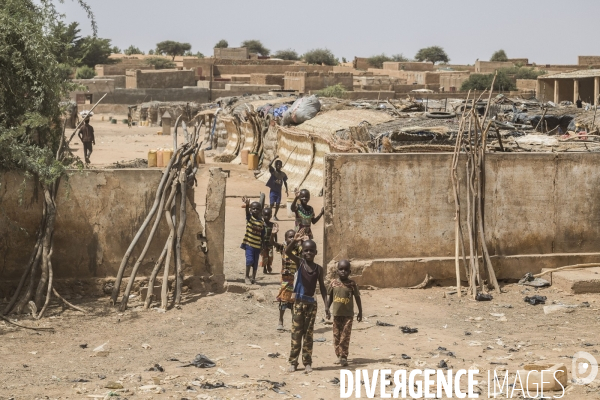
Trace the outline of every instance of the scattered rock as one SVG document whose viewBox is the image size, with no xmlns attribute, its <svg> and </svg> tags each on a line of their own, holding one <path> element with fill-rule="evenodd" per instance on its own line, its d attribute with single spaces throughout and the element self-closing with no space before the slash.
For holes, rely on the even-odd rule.
<svg viewBox="0 0 600 400">
<path fill-rule="evenodd" d="M 123 385 L 117 382 L 109 381 L 104 387 L 104 388 L 111 389 L 122 389 L 124 388 Z"/>
</svg>

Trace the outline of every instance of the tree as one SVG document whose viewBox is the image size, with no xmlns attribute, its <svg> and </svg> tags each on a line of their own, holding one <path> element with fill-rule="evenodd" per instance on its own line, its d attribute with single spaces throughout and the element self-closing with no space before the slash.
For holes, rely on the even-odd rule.
<svg viewBox="0 0 600 400">
<path fill-rule="evenodd" d="M 432 47 L 423 48 L 419 50 L 415 56 L 416 60 L 421 62 L 426 61 L 431 62 L 434 64 L 438 62 L 444 62 L 446 63 L 450 61 L 448 56 L 442 47 L 436 46 L 430 46 Z"/>
<path fill-rule="evenodd" d="M 127 55 L 139 54 L 143 55 L 144 53 L 144 52 L 140 50 L 140 49 L 133 45 L 131 45 L 126 49 L 124 50 L 124 54 Z"/>
<path fill-rule="evenodd" d="M 156 44 L 156 54 L 168 55 L 172 57 L 172 60 L 174 60 L 175 56 L 181 56 L 187 51 L 191 50 L 192 45 L 188 43 L 184 43 L 168 40 Z"/>
<path fill-rule="evenodd" d="M 256 53 L 261 55 L 262 56 L 267 56 L 270 54 L 270 50 L 264 46 L 260 40 L 247 40 L 242 42 L 241 47 L 243 47 L 247 48 L 250 53 Z"/>
<path fill-rule="evenodd" d="M 50 34 L 54 42 L 55 41 L 53 53 L 58 63 L 73 66 L 77 66 L 82 56 L 82 44 L 83 40 L 79 35 L 80 31 L 78 22 L 73 22 L 68 25 L 61 21 L 58 21 L 55 26 L 51 27 Z"/>
<path fill-rule="evenodd" d="M 58 296 L 51 279 L 54 224 L 56 216 L 56 195 L 64 169 L 76 161 L 69 149 L 69 143 L 61 126 L 62 102 L 74 85 L 65 77 L 60 61 L 54 52 L 65 44 L 52 34 L 63 28 L 57 28 L 61 17 L 51 1 L 21 0 L 2 0 L 0 11 L 0 80 L 2 87 L 0 91 L 0 168 L 21 170 L 26 175 L 35 177 L 36 186 L 42 189 L 43 213 L 35 245 L 28 263 L 24 268 L 20 282 L 6 307 L 0 312 L 5 315 L 12 312 L 21 313 L 29 302 L 33 300 L 40 312 L 33 312 L 35 318 L 42 318 L 53 293 Z M 83 0 L 76 0 L 92 18 L 92 29 L 95 35 L 96 26 L 88 6 Z"/>
<path fill-rule="evenodd" d="M 228 43 L 225 39 L 221 39 L 220 41 L 215 44 L 214 48 L 228 48 Z"/>
<path fill-rule="evenodd" d="M 338 64 L 337 60 L 333 54 L 329 49 L 318 48 L 307 51 L 303 56 L 304 61 L 310 64 L 323 64 L 332 66 Z"/>
<path fill-rule="evenodd" d="M 321 90 L 317 91 L 317 95 L 321 97 L 333 97 L 340 98 L 344 97 L 345 93 L 346 93 L 346 89 L 343 85 L 339 84 L 335 84 L 337 85 L 329 86 Z"/>
<path fill-rule="evenodd" d="M 498 70 L 509 76 L 511 76 L 515 79 L 537 79 L 538 76 L 546 74 L 546 70 L 535 70 L 534 68 L 522 67 L 515 66 L 510 68 L 502 68 Z"/>
<path fill-rule="evenodd" d="M 187 57 L 196 57 L 200 59 L 205 58 L 204 54 L 200 52 L 193 53 L 190 51 L 186 51 L 183 55 Z"/>
<path fill-rule="evenodd" d="M 151 65 L 155 67 L 155 69 L 168 69 L 175 68 L 176 64 L 173 62 L 169 60 L 162 57 L 149 57 L 144 60 L 144 64 Z"/>
<path fill-rule="evenodd" d="M 111 49 L 111 53 L 114 54 L 121 54 L 122 52 L 122 50 L 117 46 L 113 46 Z"/>
<path fill-rule="evenodd" d="M 504 50 L 503 49 L 497 50 L 499 51 L 494 52 L 490 59 L 490 61 L 495 62 L 504 62 L 508 61 L 508 58 Z"/>
<path fill-rule="evenodd" d="M 494 74 L 471 74 L 468 80 L 464 81 L 461 86 L 461 91 L 476 90 L 482 90 L 489 89 L 494 78 Z M 498 73 L 494 85 L 494 91 L 505 91 L 516 90 L 516 86 L 510 78 L 503 71 L 498 71 Z"/>
<path fill-rule="evenodd" d="M 154 55 L 155 53 L 154 49 L 151 49 L 148 51 L 148 55 Z"/>
<path fill-rule="evenodd" d="M 410 61 L 408 58 L 404 57 L 402 53 L 398 53 L 391 56 L 392 60 L 395 62 L 406 62 Z"/>
<path fill-rule="evenodd" d="M 273 54 L 273 58 L 275 58 L 285 60 L 300 60 L 300 58 L 298 54 L 295 50 L 291 49 L 287 49 L 285 50 L 279 50 Z"/>
<path fill-rule="evenodd" d="M 108 64 L 115 63 L 117 60 L 111 60 L 109 57 L 112 52 L 111 39 L 106 39 L 98 38 L 91 36 L 86 36 L 82 42 L 82 57 L 80 61 L 80 65 L 86 65 L 93 68 L 96 64 Z"/>
<path fill-rule="evenodd" d="M 393 59 L 387 56 L 383 53 L 382 54 L 373 56 L 369 58 L 368 59 L 368 63 L 374 68 L 379 68 L 379 69 L 383 68 L 383 63 L 386 62 L 392 61 Z"/>
<path fill-rule="evenodd" d="M 78 79 L 92 79 L 96 74 L 94 69 L 90 67 L 84 65 L 84 66 L 77 68 L 75 78 Z"/>
<path fill-rule="evenodd" d="M 508 58 L 505 51 L 502 49 L 499 50 L 494 52 L 491 57 L 490 60 L 490 61 L 497 62 L 507 62 L 508 60 Z"/>
</svg>

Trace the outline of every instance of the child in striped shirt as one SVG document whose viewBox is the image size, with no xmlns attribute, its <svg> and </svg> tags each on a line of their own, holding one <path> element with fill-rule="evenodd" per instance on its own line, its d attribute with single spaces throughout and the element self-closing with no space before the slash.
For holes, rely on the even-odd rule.
<svg viewBox="0 0 600 400">
<path fill-rule="evenodd" d="M 250 203 L 250 199 L 243 197 L 242 200 L 245 204 L 246 216 L 247 221 L 245 234 L 242 245 L 240 247 L 245 250 L 246 267 L 245 284 L 254 284 L 255 282 L 261 250 L 263 245 L 263 238 L 265 228 L 261 213 L 262 208 L 260 202 L 254 202 Z M 250 277 L 250 270 L 252 267 L 252 277 Z"/>
</svg>

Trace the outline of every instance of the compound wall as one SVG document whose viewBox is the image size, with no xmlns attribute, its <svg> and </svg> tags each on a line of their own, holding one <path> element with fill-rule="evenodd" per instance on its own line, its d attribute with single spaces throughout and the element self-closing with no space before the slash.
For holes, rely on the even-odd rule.
<svg viewBox="0 0 600 400">
<path fill-rule="evenodd" d="M 156 189 L 161 178 L 161 171 L 154 169 L 120 169 L 116 170 L 98 170 L 72 171 L 61 181 L 57 198 L 57 215 L 54 238 L 54 249 L 52 261 L 55 279 L 82 279 L 114 277 L 118 270 L 121 260 L 133 238 L 153 204 Z M 19 280 L 23 268 L 27 263 L 36 240 L 36 233 L 41 217 L 43 191 L 35 189 L 34 181 L 14 172 L 0 173 L 0 282 Z M 209 276 L 210 272 L 203 249 L 204 233 L 202 224 L 193 204 L 193 190 L 188 190 L 188 218 L 182 244 L 182 257 L 186 275 Z M 168 227 L 163 217 L 158 230 L 140 271 L 141 276 L 148 276 L 166 241 L 168 234 Z M 127 276 L 148 236 L 144 234 L 135 249 L 125 274 Z"/>
<path fill-rule="evenodd" d="M 346 258 L 352 260 L 357 283 L 382 287 L 401 287 L 415 285 L 423 281 L 426 273 L 439 280 L 455 279 L 454 252 L 455 247 L 453 190 L 450 180 L 451 154 L 330 154 L 325 157 L 325 229 L 324 264 Z M 485 219 L 486 241 L 498 279 L 519 279 L 527 272 L 538 273 L 543 268 L 557 267 L 584 262 L 600 262 L 600 175 L 598 168 L 600 157 L 593 153 L 556 154 L 500 153 L 486 155 Z M 466 190 L 463 186 L 461 193 L 463 198 Z"/>
</svg>

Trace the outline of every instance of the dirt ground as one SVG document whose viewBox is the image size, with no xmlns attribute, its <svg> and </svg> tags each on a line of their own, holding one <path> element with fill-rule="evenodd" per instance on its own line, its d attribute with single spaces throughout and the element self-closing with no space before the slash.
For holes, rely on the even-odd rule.
<svg viewBox="0 0 600 400">
<path fill-rule="evenodd" d="M 339 385 L 333 380 L 340 377 L 333 348 L 331 326 L 324 319 L 323 305 L 319 299 L 319 313 L 315 330 L 313 373 L 305 374 L 302 366 L 293 374 L 285 372 L 290 346 L 290 332 L 277 332 L 278 309 L 274 300 L 279 284 L 279 274 L 264 275 L 259 271 L 257 284 L 244 293 L 186 294 L 183 306 L 166 311 L 143 311 L 137 298 L 130 301 L 130 308 L 122 314 L 110 306 L 108 298 L 83 298 L 73 302 L 89 311 L 86 315 L 54 305 L 42 321 L 33 321 L 29 315 L 10 318 L 28 326 L 54 327 L 54 333 L 20 329 L 0 319 L 0 399 L 102 399 L 106 398 L 149 399 L 335 399 L 340 397 Z M 487 372 L 494 369 L 514 371 L 529 363 L 564 363 L 571 373 L 572 354 L 583 350 L 599 358 L 600 339 L 598 335 L 600 295 L 570 295 L 551 287 L 537 290 L 509 283 L 491 302 L 476 302 L 465 296 L 458 298 L 454 288 L 362 290 L 364 321 L 354 323 L 348 369 L 437 369 L 443 360 L 451 369 L 474 368 L 479 370 L 481 398 L 487 398 Z M 245 223 L 239 195 L 256 196 L 267 188 L 243 166 L 219 164 L 231 172 L 227 184 L 225 275 L 234 288 L 243 288 L 243 252 L 239 248 Z M 156 135 L 157 128 L 128 128 L 122 124 L 112 125 L 95 116 L 96 144 L 92 158 L 92 168 L 101 168 L 114 162 L 146 157 L 148 149 L 170 145 L 171 139 Z M 547 303 L 590 304 L 545 316 L 542 305 L 532 306 L 522 299 L 534 294 L 547 296 Z M 588 386 L 569 385 L 564 399 L 600 399 L 600 388 L 597 380 Z M 198 211 L 202 216 L 209 163 L 200 173 L 196 197 Z M 184 367 L 199 353 L 217 363 L 215 368 Z M 281 230 L 291 229 L 293 222 L 282 208 Z M 322 248 L 322 221 L 315 230 L 317 244 Z M 417 334 L 402 334 L 399 326 L 418 328 Z M 310 201 L 317 210 L 322 206 L 322 198 L 315 197 Z M 274 272 L 280 270 L 280 258 L 276 255 Z M 290 326 L 290 312 L 285 315 L 286 329 Z M 105 343 L 103 352 L 92 351 Z M 378 326 L 378 320 L 394 326 Z"/>
</svg>

